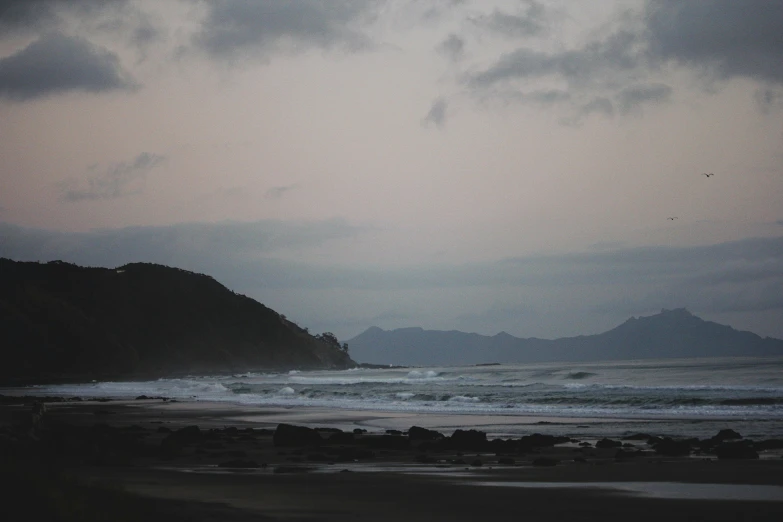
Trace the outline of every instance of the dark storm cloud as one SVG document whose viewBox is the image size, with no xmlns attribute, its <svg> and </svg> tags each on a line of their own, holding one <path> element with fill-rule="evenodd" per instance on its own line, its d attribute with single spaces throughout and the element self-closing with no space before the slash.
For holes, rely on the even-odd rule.
<svg viewBox="0 0 783 522">
<path fill-rule="evenodd" d="M 714 81 L 747 78 L 762 84 L 755 98 L 762 111 L 768 112 L 780 103 L 781 91 L 775 87 L 783 84 L 783 2 L 763 0 L 736 1 L 732 0 L 677 1 L 671 0 L 647 0 L 642 16 L 605 37 L 591 41 L 581 47 L 555 52 L 545 52 L 525 46 L 502 55 L 489 66 L 466 75 L 462 81 L 481 98 L 513 88 L 532 80 L 545 79 L 565 82 L 573 95 L 578 113 L 582 116 L 595 112 L 610 114 L 614 112 L 606 101 L 593 105 L 578 102 L 579 98 L 590 97 L 600 100 L 616 99 L 619 112 L 627 113 L 644 104 L 665 102 L 672 94 L 672 89 L 651 79 L 666 66 L 676 65 L 693 71 L 710 82 L 710 88 L 714 88 Z M 492 24 L 493 16 L 486 17 L 485 26 L 501 27 L 501 16 Z"/>
<path fill-rule="evenodd" d="M 673 90 L 670 86 L 664 84 L 656 83 L 655 84 L 633 85 L 622 90 L 617 94 L 618 106 L 621 112 L 626 113 L 630 112 L 642 105 L 647 104 L 659 104 L 667 102 L 671 97 Z"/>
<path fill-rule="evenodd" d="M 0 96 L 15 101 L 25 101 L 70 91 L 80 91 L 93 93 L 133 89 L 135 85 L 122 70 L 117 56 L 109 51 L 94 45 L 82 38 L 68 36 L 58 33 L 49 33 L 15 54 L 0 59 Z"/>
<path fill-rule="evenodd" d="M 528 37 L 538 35 L 544 32 L 546 28 L 545 9 L 541 3 L 535 1 L 531 1 L 527 3 L 525 11 L 519 14 L 512 14 L 496 9 L 491 14 L 472 17 L 470 21 L 478 27 L 503 36 L 510 37 Z"/>
<path fill-rule="evenodd" d="M 0 0 L 0 37 L 2 32 L 50 30 L 59 25 L 62 20 L 63 15 L 73 15 L 81 19 L 88 18 L 109 10 L 121 8 L 128 4 L 128 0 Z"/>
<path fill-rule="evenodd" d="M 442 128 L 445 123 L 448 105 L 447 101 L 443 98 L 439 96 L 432 104 L 430 109 L 424 118 L 423 123 L 424 125 L 433 124 L 440 128 Z"/>
<path fill-rule="evenodd" d="M 783 81 L 783 2 L 775 0 L 709 0 L 691 1 L 649 0 L 645 17 L 649 41 L 649 52 L 659 61 L 673 61 L 682 65 L 707 72 L 719 79 L 743 77 L 779 84 Z"/>
<path fill-rule="evenodd" d="M 86 187 L 76 188 L 66 188 L 63 192 L 60 199 L 67 202 L 75 202 L 85 200 L 108 199 L 114 199 L 138 193 L 139 189 L 133 187 L 135 182 L 144 180 L 149 172 L 165 160 L 164 156 L 145 152 L 140 154 L 130 162 L 120 162 L 112 165 L 99 175 L 88 178 Z"/>
<path fill-rule="evenodd" d="M 465 40 L 454 34 L 451 34 L 435 48 L 436 50 L 450 59 L 454 61 L 460 60 L 464 55 Z"/>
<path fill-rule="evenodd" d="M 342 48 L 350 50 L 364 49 L 373 46 L 370 38 L 360 30 L 361 22 L 373 14 L 377 2 L 354 0 L 289 0 L 282 2 L 275 0 L 216 0 L 205 3 L 207 15 L 200 30 L 196 35 L 194 41 L 197 46 L 216 58 L 239 56 L 283 48 L 297 50 L 315 47 L 322 48 Z"/>
</svg>

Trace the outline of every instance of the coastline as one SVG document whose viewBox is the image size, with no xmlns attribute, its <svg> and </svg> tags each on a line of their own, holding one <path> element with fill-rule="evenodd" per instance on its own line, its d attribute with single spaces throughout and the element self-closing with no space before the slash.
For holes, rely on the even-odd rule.
<svg viewBox="0 0 783 522">
<path fill-rule="evenodd" d="M 165 401 L 161 399 L 48 402 L 39 426 L 29 426 L 34 438 L 28 440 L 19 434 L 18 421 L 38 398 L 4 397 L 0 404 L 0 420 L 7 450 L 9 433 L 17 434 L 16 460 L 35 459 L 46 453 L 49 466 L 55 462 L 65 475 L 89 487 L 110 486 L 126 492 L 140 502 L 175 502 L 174 512 L 193 520 L 343 520 L 352 518 L 366 520 L 478 520 L 489 517 L 499 520 L 560 520 L 568 516 L 583 520 L 659 519 L 760 520 L 783 520 L 783 469 L 781 450 L 762 451 L 759 459 L 718 459 L 713 455 L 670 456 L 657 454 L 640 441 L 624 441 L 627 458 L 618 458 L 618 447 L 596 447 L 596 441 L 574 441 L 502 454 L 484 449 L 426 447 L 421 441 L 408 445 L 398 443 L 406 436 L 386 434 L 385 425 L 443 425 L 445 420 L 380 412 L 290 408 L 261 408 L 219 403 Z M 347 439 L 339 446 L 277 446 L 273 431 L 281 423 L 323 428 L 322 434 L 368 429 L 359 442 Z M 161 453 L 166 438 L 189 426 L 198 426 L 198 437 L 175 448 L 170 455 Z M 731 489 L 767 494 L 732 500 L 713 485 L 733 485 Z M 566 433 L 578 420 L 553 426 L 536 424 L 544 419 L 526 419 L 530 434 L 545 426 Z M 676 488 L 687 498 L 650 497 L 655 485 L 659 489 Z M 47 439 L 59 439 L 58 449 L 39 450 Z M 73 442 L 79 438 L 93 441 L 87 446 Z M 628 491 L 628 485 L 642 487 L 642 491 Z M 126 449 L 132 439 L 134 451 Z"/>
</svg>

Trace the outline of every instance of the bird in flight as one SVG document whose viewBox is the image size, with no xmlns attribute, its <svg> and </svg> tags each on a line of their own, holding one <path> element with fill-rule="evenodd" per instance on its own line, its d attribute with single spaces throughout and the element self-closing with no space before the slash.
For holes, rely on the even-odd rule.
<svg viewBox="0 0 783 522">
<path fill-rule="evenodd" d="M 714 176 L 714 173 L 703 173 L 703 175 L 704 175 L 709 178 L 709 177 Z"/>
<path fill-rule="evenodd" d="M 676 215 L 675 217 L 669 217 L 666 219 L 670 220 L 674 220 L 677 219 Z"/>
</svg>

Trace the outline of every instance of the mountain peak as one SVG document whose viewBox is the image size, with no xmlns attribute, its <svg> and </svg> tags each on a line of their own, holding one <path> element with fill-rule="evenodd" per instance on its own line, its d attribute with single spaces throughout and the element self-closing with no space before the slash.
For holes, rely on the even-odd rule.
<svg viewBox="0 0 783 522">
<path fill-rule="evenodd" d="M 672 310 L 663 308 L 661 310 L 660 315 L 665 315 L 677 317 L 692 317 L 693 315 L 687 308 L 683 307 L 682 308 L 670 309 Z"/>
</svg>

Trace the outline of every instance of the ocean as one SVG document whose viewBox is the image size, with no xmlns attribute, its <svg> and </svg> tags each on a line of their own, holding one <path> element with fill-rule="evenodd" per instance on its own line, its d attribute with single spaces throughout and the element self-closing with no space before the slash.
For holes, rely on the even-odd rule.
<svg viewBox="0 0 783 522">
<path fill-rule="evenodd" d="M 492 436 L 509 437 L 530 433 L 558 433 L 585 438 L 639 433 L 689 437 L 708 437 L 727 427 L 753 438 L 783 438 L 783 358 L 769 358 L 715 358 L 625 361 L 590 363 L 551 363 L 412 368 L 358 369 L 339 371 L 293 371 L 282 373 L 245 373 L 221 376 L 196 376 L 140 382 L 106 382 L 37 386 L 26 389 L 33 394 L 125 399 L 141 395 L 169 397 L 183 401 L 204 401 L 232 403 L 248 407 L 383 412 L 424 421 L 416 424 L 444 429 L 477 427 Z"/>
</svg>

